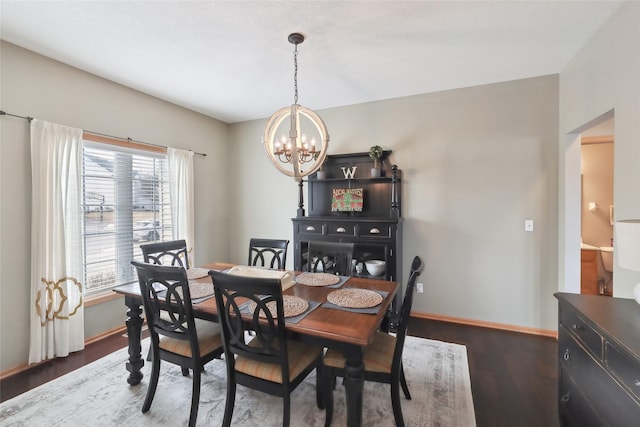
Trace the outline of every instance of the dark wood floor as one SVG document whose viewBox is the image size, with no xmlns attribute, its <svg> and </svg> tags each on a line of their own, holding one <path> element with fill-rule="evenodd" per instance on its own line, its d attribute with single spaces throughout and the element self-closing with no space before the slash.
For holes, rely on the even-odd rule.
<svg viewBox="0 0 640 427">
<path fill-rule="evenodd" d="M 472 390 L 477 426 L 506 427 L 516 426 L 521 427 L 555 427 L 560 425 L 557 414 L 557 340 L 552 338 L 442 322 L 421 320 L 412 318 L 409 327 L 409 334 L 417 336 L 465 345 L 467 349 Z"/>
<path fill-rule="evenodd" d="M 461 344 L 467 347 L 474 405 L 478 427 L 546 426 L 551 427 L 559 426 L 557 415 L 557 372 L 556 351 L 557 343 L 555 339 L 456 324 L 412 318 L 409 327 L 409 334 L 422 337 Z M 127 345 L 127 339 L 121 335 L 116 335 L 88 345 L 84 351 L 36 367 L 0 381 L 0 401 L 6 400 L 91 362 Z"/>
</svg>

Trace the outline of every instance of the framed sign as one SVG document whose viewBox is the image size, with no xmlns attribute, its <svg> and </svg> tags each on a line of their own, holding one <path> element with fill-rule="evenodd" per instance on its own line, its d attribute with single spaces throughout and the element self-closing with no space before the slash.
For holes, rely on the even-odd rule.
<svg viewBox="0 0 640 427">
<path fill-rule="evenodd" d="M 363 196 L 364 190 L 361 188 L 332 188 L 332 196 L 331 211 L 352 211 L 361 212 L 363 207 Z"/>
</svg>

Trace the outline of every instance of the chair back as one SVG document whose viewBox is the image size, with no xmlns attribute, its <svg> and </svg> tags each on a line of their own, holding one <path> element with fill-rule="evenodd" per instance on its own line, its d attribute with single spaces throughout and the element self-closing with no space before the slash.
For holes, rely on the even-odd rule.
<svg viewBox="0 0 640 427">
<path fill-rule="evenodd" d="M 187 275 L 183 267 L 155 265 L 131 261 L 132 265 L 136 268 L 148 327 L 155 347 L 157 346 L 160 335 L 190 342 L 192 353 L 195 357 L 200 354 Z"/>
<path fill-rule="evenodd" d="M 250 238 L 248 265 L 251 266 L 257 266 L 280 270 L 285 269 L 289 240 L 266 239 L 256 238 Z"/>
<path fill-rule="evenodd" d="M 348 276 L 351 275 L 354 244 L 350 243 L 327 242 L 315 241 L 308 242 L 308 266 L 307 271 L 312 272 L 323 272 Z"/>
<path fill-rule="evenodd" d="M 283 384 L 289 384 L 289 372 L 283 302 L 282 289 L 279 279 L 237 276 L 213 270 L 209 272 L 213 282 L 219 321 L 221 325 L 225 354 L 229 371 L 234 369 L 234 356 L 240 356 L 261 362 L 281 365 Z M 253 331 L 255 336 L 248 336 L 244 331 Z"/>
<path fill-rule="evenodd" d="M 184 239 L 178 240 L 140 245 L 140 248 L 143 254 L 145 263 L 163 265 L 180 266 L 189 269 L 189 264 L 188 255 L 186 242 Z"/>
<path fill-rule="evenodd" d="M 424 264 L 419 256 L 415 256 L 412 262 L 409 279 L 407 285 L 403 302 L 401 308 L 399 319 L 399 323 L 396 336 L 396 346 L 394 350 L 394 353 L 392 369 L 399 369 L 401 361 L 402 353 L 410 316 L 412 306 L 415 284 L 423 269 Z"/>
</svg>

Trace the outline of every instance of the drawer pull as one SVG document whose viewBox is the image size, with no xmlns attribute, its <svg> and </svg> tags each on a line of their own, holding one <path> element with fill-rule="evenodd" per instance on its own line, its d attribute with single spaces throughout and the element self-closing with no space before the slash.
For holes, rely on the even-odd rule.
<svg viewBox="0 0 640 427">
<path fill-rule="evenodd" d="M 377 228 L 371 228 L 369 232 L 371 234 L 380 234 L 380 230 Z"/>
<path fill-rule="evenodd" d="M 567 402 L 568 402 L 570 398 L 569 393 L 568 391 L 566 394 L 561 397 L 561 401 L 566 403 Z"/>
<path fill-rule="evenodd" d="M 634 382 L 634 384 L 636 387 L 640 387 L 640 380 L 636 379 Z"/>
<path fill-rule="evenodd" d="M 575 330 L 579 331 L 583 331 L 584 329 L 584 327 L 582 325 L 574 324 L 573 323 L 572 328 Z"/>
<path fill-rule="evenodd" d="M 347 230 L 343 227 L 338 227 L 336 231 L 339 233 L 345 233 L 346 231 Z"/>
<path fill-rule="evenodd" d="M 563 357 L 564 360 L 567 361 L 570 359 L 570 354 L 568 349 L 566 349 L 564 354 Z"/>
<path fill-rule="evenodd" d="M 310 225 L 306 227 L 306 231 L 316 231 L 316 228 L 314 226 Z"/>
</svg>

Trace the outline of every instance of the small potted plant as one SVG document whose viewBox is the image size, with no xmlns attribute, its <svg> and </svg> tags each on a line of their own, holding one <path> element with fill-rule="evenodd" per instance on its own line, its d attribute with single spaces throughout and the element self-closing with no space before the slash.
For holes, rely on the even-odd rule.
<svg viewBox="0 0 640 427">
<path fill-rule="evenodd" d="M 376 145 L 369 148 L 369 155 L 372 160 L 373 158 L 374 164 L 374 165 L 372 169 L 371 170 L 371 176 L 374 177 L 379 177 L 380 175 L 380 167 L 378 167 L 378 161 L 381 157 L 383 153 L 383 149 L 378 145 Z"/>
</svg>

